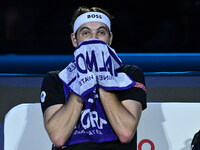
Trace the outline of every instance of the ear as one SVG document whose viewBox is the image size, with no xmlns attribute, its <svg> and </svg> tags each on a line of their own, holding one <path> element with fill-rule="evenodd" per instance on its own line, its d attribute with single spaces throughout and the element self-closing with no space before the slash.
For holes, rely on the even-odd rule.
<svg viewBox="0 0 200 150">
<path fill-rule="evenodd" d="M 110 32 L 110 36 L 108 45 L 111 46 L 113 38 L 113 34 L 114 33 Z"/>
<path fill-rule="evenodd" d="M 78 47 L 77 39 L 76 38 L 75 33 L 71 33 L 71 38 L 72 44 L 75 48 Z"/>
</svg>

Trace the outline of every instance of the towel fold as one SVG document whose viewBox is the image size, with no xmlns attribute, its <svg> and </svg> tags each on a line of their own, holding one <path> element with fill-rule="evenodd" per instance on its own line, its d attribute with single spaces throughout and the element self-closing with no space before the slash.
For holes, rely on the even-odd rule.
<svg viewBox="0 0 200 150">
<path fill-rule="evenodd" d="M 118 69 L 122 64 L 121 60 L 120 59 L 115 52 L 115 50 L 110 47 L 104 42 L 99 40 L 93 39 L 82 42 L 80 45 L 79 45 L 74 53 L 74 60 L 63 70 L 59 73 L 59 77 L 70 90 L 76 94 L 84 98 L 84 96 L 92 92 L 93 92 L 94 89 L 98 87 L 102 88 L 106 90 L 122 90 L 127 89 L 135 85 L 135 83 L 129 76 L 124 73 L 120 72 L 121 73 L 117 73 L 116 69 Z"/>
</svg>

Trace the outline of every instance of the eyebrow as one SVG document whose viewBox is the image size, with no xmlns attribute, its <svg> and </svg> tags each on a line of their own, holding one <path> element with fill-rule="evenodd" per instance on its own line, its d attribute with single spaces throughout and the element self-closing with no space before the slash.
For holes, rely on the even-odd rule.
<svg viewBox="0 0 200 150">
<path fill-rule="evenodd" d="M 102 26 L 101 26 L 96 30 L 105 29 L 108 33 L 109 31 L 108 27 Z"/>
<path fill-rule="evenodd" d="M 80 32 L 85 29 L 92 30 L 90 28 L 86 27 L 82 27 L 79 32 Z"/>
<path fill-rule="evenodd" d="M 109 32 L 108 28 L 104 26 L 100 26 L 97 30 L 97 31 L 101 29 L 105 29 L 108 33 Z M 80 32 L 85 29 L 90 30 L 92 30 L 88 27 L 82 27 L 79 32 Z"/>
</svg>

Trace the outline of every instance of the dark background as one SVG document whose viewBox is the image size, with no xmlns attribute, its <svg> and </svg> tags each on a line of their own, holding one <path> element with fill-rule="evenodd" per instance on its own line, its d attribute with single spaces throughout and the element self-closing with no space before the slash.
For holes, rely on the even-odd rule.
<svg viewBox="0 0 200 150">
<path fill-rule="evenodd" d="M 77 0 L 0 0 L 0 54 L 7 54 L 11 53 L 20 54 L 72 54 L 74 50 L 71 44 L 70 35 L 72 31 L 70 25 L 71 17 L 74 10 L 80 6 L 89 6 L 87 7 L 97 6 L 108 10 L 115 18 L 112 23 L 112 30 L 114 37 L 112 47 L 119 53 L 167 53 L 176 52 L 180 53 L 185 52 L 200 52 L 200 0 L 164 0 L 158 1 L 154 0 L 148 1 L 150 0 L 120 0 L 83 0 L 85 1 Z"/>
</svg>

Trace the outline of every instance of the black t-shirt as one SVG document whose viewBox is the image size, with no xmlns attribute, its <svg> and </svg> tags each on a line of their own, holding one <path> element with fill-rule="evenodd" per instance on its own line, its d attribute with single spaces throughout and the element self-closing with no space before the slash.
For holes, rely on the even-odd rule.
<svg viewBox="0 0 200 150">
<path fill-rule="evenodd" d="M 111 91 L 116 94 L 119 100 L 122 101 L 127 99 L 131 99 L 139 102 L 142 104 L 142 108 L 143 110 L 147 107 L 146 104 L 146 97 L 145 82 L 143 73 L 141 69 L 136 66 L 128 65 L 123 65 L 116 71 L 119 72 L 123 72 L 125 73 L 136 82 L 136 85 L 127 90 L 115 91 Z M 59 79 L 58 75 L 60 71 L 54 71 L 47 73 L 43 80 L 42 86 L 41 89 L 41 104 L 43 113 L 44 113 L 46 109 L 50 106 L 57 104 L 65 104 L 66 100 L 65 99 L 65 95 L 63 87 L 63 82 Z M 128 144 L 122 144 L 118 141 L 99 143 L 101 144 L 89 143 L 82 143 L 74 145 L 69 147 L 77 147 L 75 148 L 81 147 L 81 150 L 87 149 L 96 149 L 100 148 L 107 149 L 111 149 L 115 150 L 120 149 L 129 150 L 129 149 L 133 150 L 135 149 L 136 150 L 137 143 L 136 136 L 138 135 L 135 135 L 131 142 Z"/>
</svg>

